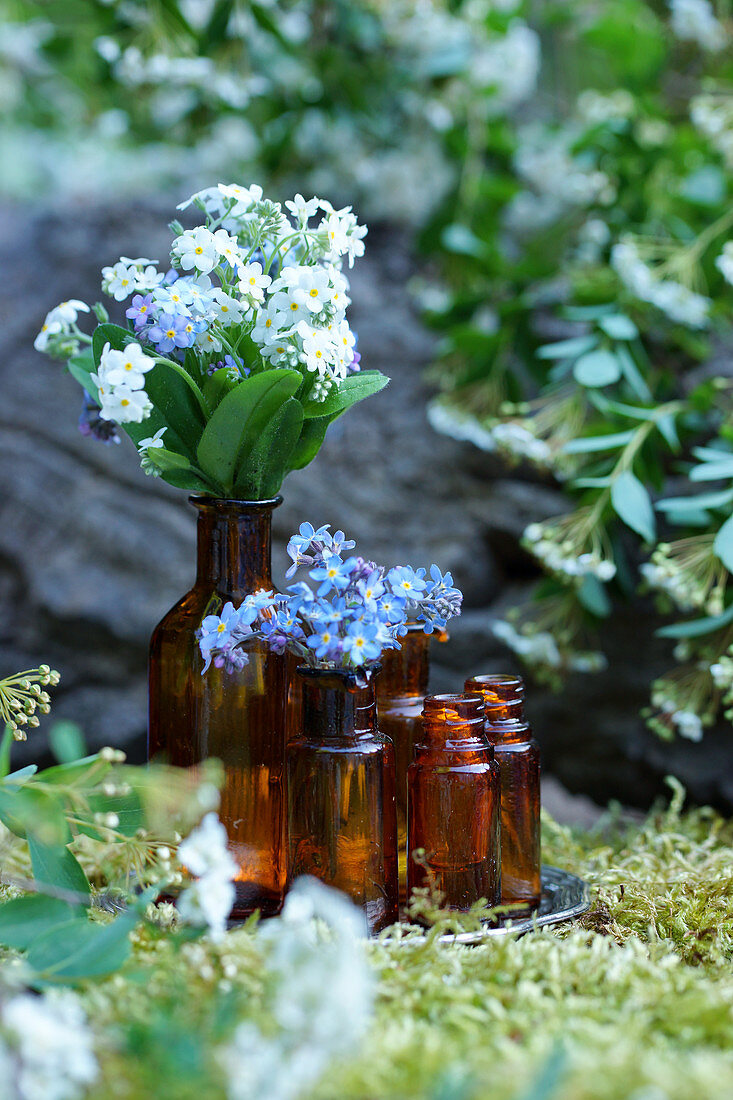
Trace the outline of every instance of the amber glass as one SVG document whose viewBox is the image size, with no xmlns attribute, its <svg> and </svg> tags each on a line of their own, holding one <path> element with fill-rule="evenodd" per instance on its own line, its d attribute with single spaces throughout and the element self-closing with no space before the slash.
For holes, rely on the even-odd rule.
<svg viewBox="0 0 733 1100">
<path fill-rule="evenodd" d="M 485 735 L 483 702 L 481 695 L 436 695 L 425 698 L 422 741 L 415 747 L 415 757 L 408 769 L 408 853 L 424 848 L 426 867 L 409 857 L 407 867 L 408 891 L 432 883 L 444 896 L 444 906 L 464 911 L 482 897 L 491 905 L 499 904 L 501 894 L 499 847 L 499 770 L 493 759 L 493 750 Z"/>
<path fill-rule="evenodd" d="M 370 932 L 377 932 L 397 921 L 397 859 L 393 745 L 377 728 L 373 671 L 358 680 L 354 672 L 344 669 L 327 670 L 302 667 L 297 670 L 301 681 L 302 709 L 301 731 L 287 746 L 288 826 L 288 882 L 307 873 L 343 892 L 364 910 Z"/>
<path fill-rule="evenodd" d="M 432 634 L 426 634 L 422 624 L 412 623 L 408 627 L 400 649 L 389 649 L 382 652 L 382 672 L 377 682 L 378 725 L 393 742 L 395 753 L 399 876 L 400 896 L 403 901 L 406 896 L 407 844 L 407 770 L 412 760 L 415 746 L 422 738 L 422 711 L 429 684 L 429 659 L 431 642 L 435 640 L 444 641 L 448 636 L 445 631 L 437 630 Z"/>
<path fill-rule="evenodd" d="M 519 677 L 508 675 L 485 675 L 471 678 L 465 681 L 465 690 L 483 695 L 486 712 L 486 731 L 488 739 L 492 742 L 501 773 L 501 831 L 502 903 L 508 905 L 537 906 L 541 898 L 540 803 L 540 753 L 524 715 L 524 685 Z"/>
<path fill-rule="evenodd" d="M 151 639 L 149 669 L 149 759 L 161 758 L 176 766 L 193 767 L 206 758 L 216 757 L 224 764 L 225 778 L 219 813 L 228 833 L 232 853 L 239 865 L 233 918 L 243 918 L 258 909 L 266 916 L 280 911 L 285 885 L 283 785 L 287 688 L 285 658 L 271 653 L 261 641 L 248 642 L 249 663 L 240 671 L 229 673 L 211 666 L 205 675 L 195 635 L 203 617 L 231 599 L 236 605 L 247 593 L 260 588 L 271 588 L 271 514 L 280 501 L 246 502 L 192 496 L 191 501 L 198 511 L 198 561 L 195 585 L 158 624 Z"/>
</svg>

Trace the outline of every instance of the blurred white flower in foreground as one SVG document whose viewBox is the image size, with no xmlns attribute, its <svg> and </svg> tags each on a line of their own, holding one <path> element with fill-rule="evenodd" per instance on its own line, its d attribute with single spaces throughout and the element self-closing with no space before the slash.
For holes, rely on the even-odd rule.
<svg viewBox="0 0 733 1100">
<path fill-rule="evenodd" d="M 696 42 L 704 49 L 717 52 L 724 48 L 728 39 L 723 26 L 715 16 L 712 6 L 707 0 L 670 0 L 671 24 L 673 32 L 678 39 Z"/>
<path fill-rule="evenodd" d="M 342 895 L 311 878 L 300 878 L 289 892 L 280 918 L 269 922 L 259 934 L 268 944 L 266 979 L 268 1005 L 277 1029 L 275 1033 L 263 1034 L 253 1022 L 240 1023 L 229 1046 L 221 1051 L 220 1060 L 227 1077 L 229 1100 L 295 1100 L 314 1085 L 334 1058 L 352 1053 L 368 1028 L 372 1016 L 373 980 L 361 942 L 367 934 L 363 914 Z"/>
<path fill-rule="evenodd" d="M 88 1027 L 86 1017 L 76 995 L 70 991 L 54 992 L 43 996 L 20 994 L 7 1001 L 2 1010 L 2 1024 L 10 1040 L 9 1047 L 0 1039 L 0 1095 L 6 1100 L 77 1100 L 97 1078 L 99 1069 L 93 1050 L 93 1036 Z"/>
<path fill-rule="evenodd" d="M 192 875 L 196 876 L 196 880 L 182 891 L 176 904 L 182 918 L 189 923 L 196 925 L 206 925 L 213 939 L 221 937 L 226 929 L 226 922 L 235 900 L 235 890 L 232 880 L 239 870 L 227 848 L 227 834 L 214 812 L 207 814 L 199 826 L 178 846 L 178 860 Z"/>
</svg>

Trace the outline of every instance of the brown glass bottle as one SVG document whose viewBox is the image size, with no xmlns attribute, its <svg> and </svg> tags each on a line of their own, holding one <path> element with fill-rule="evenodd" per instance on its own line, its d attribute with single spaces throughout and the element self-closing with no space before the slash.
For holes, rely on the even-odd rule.
<svg viewBox="0 0 733 1100">
<path fill-rule="evenodd" d="M 401 901 L 406 899 L 407 845 L 407 771 L 413 757 L 414 747 L 422 738 L 422 710 L 429 683 L 429 658 L 431 641 L 445 641 L 449 635 L 440 629 L 426 635 L 422 624 L 410 623 L 400 649 L 385 649 L 381 655 L 382 672 L 377 681 L 378 720 L 381 729 L 393 742 L 395 754 L 399 884 Z"/>
<path fill-rule="evenodd" d="M 282 498 L 254 503 L 193 496 L 190 502 L 198 509 L 197 574 L 194 586 L 157 625 L 150 641 L 148 758 L 161 758 L 176 766 L 193 767 L 206 758 L 220 758 L 226 771 L 219 812 L 228 834 L 232 854 L 240 867 L 232 916 L 240 919 L 259 909 L 265 916 L 279 912 L 284 894 L 285 881 L 283 789 L 287 685 L 285 657 L 270 653 L 258 639 L 246 644 L 249 662 L 242 670 L 229 673 L 213 666 L 202 676 L 203 663 L 194 634 L 206 614 L 218 612 L 223 602 L 240 603 L 246 594 L 261 588 L 271 589 L 271 514 Z"/>
<path fill-rule="evenodd" d="M 287 745 L 288 828 L 288 883 L 301 875 L 311 875 L 344 892 L 364 911 L 369 930 L 374 934 L 398 920 L 394 755 L 392 742 L 377 729 L 373 669 L 361 676 L 348 669 L 316 669 L 303 666 L 297 670 L 301 680 L 302 708 L 301 732 Z"/>
<path fill-rule="evenodd" d="M 430 874 L 412 858 L 408 858 L 407 871 L 408 892 L 431 882 L 444 896 L 443 906 L 464 911 L 482 897 L 491 905 L 499 904 L 501 895 L 501 876 L 499 854 L 499 770 L 493 759 L 493 750 L 485 735 L 482 695 L 428 695 L 424 704 L 422 741 L 416 746 L 414 759 L 408 769 L 408 853 L 422 847 Z"/>
<path fill-rule="evenodd" d="M 519 677 L 508 675 L 482 675 L 465 680 L 465 690 L 482 694 L 485 703 L 487 737 L 492 742 L 501 773 L 501 830 L 502 904 L 537 907 L 541 899 L 540 804 L 540 753 L 524 715 L 524 685 Z"/>
</svg>

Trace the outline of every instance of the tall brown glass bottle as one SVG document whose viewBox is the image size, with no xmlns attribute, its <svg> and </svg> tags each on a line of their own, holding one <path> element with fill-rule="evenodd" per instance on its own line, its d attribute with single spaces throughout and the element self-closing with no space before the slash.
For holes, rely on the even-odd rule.
<svg viewBox="0 0 733 1100">
<path fill-rule="evenodd" d="M 382 672 L 377 681 L 377 701 L 379 726 L 394 744 L 396 771 L 396 796 L 400 898 L 406 899 L 407 844 L 407 771 L 412 760 L 415 745 L 422 739 L 422 709 L 429 685 L 429 662 L 431 641 L 445 641 L 449 635 L 440 629 L 426 635 L 422 624 L 412 623 L 408 627 L 400 649 L 387 649 L 381 654 Z"/>
<path fill-rule="evenodd" d="M 524 714 L 524 684 L 519 677 L 508 675 L 482 675 L 465 680 L 465 690 L 483 695 L 486 713 L 486 733 L 493 746 L 501 774 L 501 830 L 502 904 L 536 907 L 541 899 L 540 803 L 540 752 Z"/>
<path fill-rule="evenodd" d="M 300 732 L 287 746 L 288 812 L 288 882 L 306 873 L 346 893 L 364 911 L 370 932 L 377 932 L 398 920 L 397 861 L 394 778 L 394 755 L 392 742 L 377 729 L 373 671 L 358 681 L 355 673 L 345 669 L 326 670 L 301 667 L 302 721 Z"/>
<path fill-rule="evenodd" d="M 431 878 L 434 885 L 444 896 L 444 906 L 464 911 L 482 897 L 491 905 L 499 904 L 501 894 L 501 878 L 499 854 L 499 821 L 500 779 L 492 748 L 485 735 L 483 702 L 480 694 L 427 696 L 424 703 L 422 741 L 416 746 L 414 759 L 408 769 L 408 852 L 423 848 L 430 877 L 422 866 L 409 857 L 407 868 L 408 890 L 427 885 Z"/>
<path fill-rule="evenodd" d="M 151 639 L 149 669 L 149 759 L 161 758 L 176 766 L 194 767 L 205 758 L 216 757 L 224 763 L 225 779 L 219 812 L 228 834 L 231 851 L 240 868 L 232 917 L 243 918 L 258 909 L 266 916 L 279 911 L 284 895 L 285 878 L 283 789 L 287 685 L 285 657 L 270 653 L 261 641 L 248 643 L 249 664 L 232 674 L 213 666 L 202 676 L 203 663 L 194 634 L 204 616 L 231 600 L 236 605 L 251 591 L 271 588 L 271 514 L 282 498 L 259 502 L 246 502 L 193 496 L 190 501 L 198 509 L 197 574 L 194 586 L 158 624 Z"/>
</svg>

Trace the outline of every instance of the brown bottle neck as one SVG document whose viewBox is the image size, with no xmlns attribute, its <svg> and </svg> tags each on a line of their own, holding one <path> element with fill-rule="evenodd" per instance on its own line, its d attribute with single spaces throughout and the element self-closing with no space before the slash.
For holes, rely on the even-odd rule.
<svg viewBox="0 0 733 1100">
<path fill-rule="evenodd" d="M 232 501 L 192 496 L 191 501 L 198 510 L 197 543 L 197 585 L 209 586 L 234 598 L 240 598 L 260 588 L 271 588 L 271 528 L 272 512 L 282 499 L 259 502 Z"/>
<path fill-rule="evenodd" d="M 378 682 L 378 695 L 383 698 L 403 697 L 418 698 L 424 697 L 428 693 L 430 650 L 431 639 L 436 635 L 426 635 L 422 625 L 409 625 L 407 633 L 401 640 L 401 649 L 385 649 L 380 658 L 383 670 Z"/>
<path fill-rule="evenodd" d="M 528 742 L 532 739 L 532 728 L 524 718 L 503 717 L 492 719 L 487 712 L 486 731 L 487 738 L 496 746 Z"/>
<path fill-rule="evenodd" d="M 469 751 L 486 750 L 490 747 L 485 735 L 482 697 L 477 694 L 427 696 L 423 710 L 423 732 L 422 745 L 434 751 L 446 750 L 452 752 L 465 750 Z"/>
<path fill-rule="evenodd" d="M 340 740 L 349 740 L 373 736 L 377 731 L 376 695 L 374 681 L 375 671 L 368 673 L 366 684 L 356 685 L 353 681 L 353 673 L 346 670 L 308 669 L 298 668 L 302 689 L 302 726 L 304 735 L 309 739 Z"/>
</svg>

